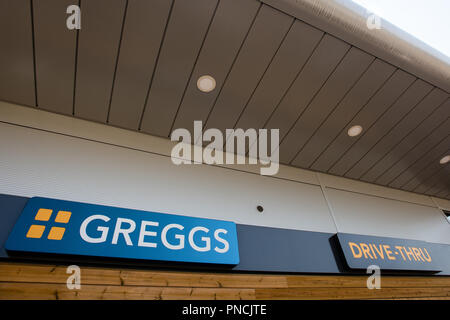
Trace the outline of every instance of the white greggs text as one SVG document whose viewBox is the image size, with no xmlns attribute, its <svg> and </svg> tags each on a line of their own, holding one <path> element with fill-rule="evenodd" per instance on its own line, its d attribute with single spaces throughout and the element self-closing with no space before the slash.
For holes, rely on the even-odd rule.
<svg viewBox="0 0 450 320">
<path fill-rule="evenodd" d="M 142 247 L 156 248 L 158 244 L 155 240 L 151 241 L 151 238 L 160 237 L 161 243 L 167 248 L 171 250 L 180 250 L 185 248 L 187 236 L 189 246 L 196 251 L 201 252 L 207 252 L 212 250 L 211 235 L 220 245 L 215 246 L 213 250 L 219 253 L 226 253 L 229 249 L 229 242 L 220 235 L 225 235 L 229 232 L 224 229 L 217 229 L 210 232 L 208 228 L 201 226 L 196 226 L 186 231 L 184 226 L 174 223 L 168 224 L 163 227 L 159 225 L 159 222 L 142 220 L 140 224 L 137 246 Z M 137 244 L 132 242 L 130 235 L 136 231 L 136 221 L 125 218 L 117 218 L 115 224 L 110 223 L 110 217 L 103 215 L 93 215 L 86 218 L 82 223 L 80 229 L 80 235 L 83 240 L 89 243 L 102 243 L 107 241 L 110 228 L 114 224 L 113 236 L 110 240 L 113 245 L 118 243 L 122 238 L 128 246 L 133 246 Z M 87 235 L 87 228 L 91 223 L 95 224 L 98 234 L 94 235 Z M 175 233 L 170 240 L 168 234 L 171 229 L 175 229 Z M 197 233 L 201 234 L 200 241 L 195 242 L 194 238 Z M 157 233 L 161 229 L 160 235 Z"/>
</svg>

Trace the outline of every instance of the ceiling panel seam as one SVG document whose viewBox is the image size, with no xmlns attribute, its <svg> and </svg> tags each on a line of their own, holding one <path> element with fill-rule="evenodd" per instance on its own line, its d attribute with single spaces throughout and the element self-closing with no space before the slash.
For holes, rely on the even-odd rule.
<svg viewBox="0 0 450 320">
<path fill-rule="evenodd" d="M 223 72 L 224 76 L 220 76 L 220 80 L 217 85 L 216 89 L 217 93 L 214 98 L 205 105 L 205 110 L 201 111 L 202 115 L 198 115 L 199 119 L 206 123 L 203 119 L 206 114 L 206 120 L 212 112 L 212 108 L 216 103 L 232 70 L 241 51 L 251 31 L 260 12 L 263 5 L 260 1 L 253 1 L 258 4 L 254 11 L 253 16 L 249 16 L 249 23 L 246 28 L 243 28 L 242 39 L 238 42 L 236 44 L 235 52 L 229 57 L 231 57 L 228 68 L 224 68 Z M 180 105 L 174 118 L 171 129 L 172 131 L 176 124 L 179 128 L 181 122 L 183 124 L 182 115 L 183 113 L 186 114 L 186 110 L 190 109 L 183 104 L 189 104 L 185 101 L 185 97 L 183 96 Z M 196 85 L 194 85 L 194 90 L 198 89 Z M 195 116 L 193 117 L 188 117 L 190 118 L 195 120 Z M 205 38 L 208 37 L 208 32 L 205 36 Z M 194 144 L 197 141 L 193 141 Z M 202 53 L 200 51 L 200 56 Z M 189 81 L 188 84 L 189 87 Z"/>
<path fill-rule="evenodd" d="M 203 128 L 201 129 L 206 129 L 206 124 L 210 117 L 218 100 L 225 85 L 237 60 L 244 45 L 251 31 L 260 12 L 263 5 L 262 3 L 261 3 L 254 17 L 253 18 L 249 28 L 246 33 L 243 40 L 240 45 L 233 60 L 229 69 L 223 81 L 223 83 L 218 92 L 207 115 L 203 124 Z M 196 140 L 195 143 L 197 142 Z"/>
<path fill-rule="evenodd" d="M 388 186 L 392 183 L 400 176 L 411 167 L 415 165 L 417 163 L 425 158 L 428 154 L 430 150 L 432 150 L 441 143 L 447 139 L 450 135 L 450 134 L 441 139 L 438 143 L 435 144 L 430 148 L 422 155 L 415 161 L 406 168 L 400 172 L 397 176 L 386 184 Z M 431 163 L 432 163 L 441 159 L 443 155 L 444 155 L 448 152 L 447 150 L 444 154 L 437 157 L 430 161 L 424 166 L 422 167 L 426 167 Z M 401 188 L 411 181 L 413 179 L 414 179 L 416 175 L 415 175 L 402 184 L 400 187 Z M 397 160 L 397 163 L 403 159 L 404 158 Z"/>
<path fill-rule="evenodd" d="M 433 132 L 432 132 L 423 138 L 415 145 L 411 148 L 403 155 L 402 154 L 402 158 L 396 160 L 383 174 L 378 177 L 376 181 L 377 181 L 382 178 L 384 174 L 388 172 L 406 157 L 409 153 L 413 151 L 425 141 Z M 387 182 L 385 182 L 386 184 L 387 185 L 391 183 L 403 173 L 406 169 L 405 169 L 392 179 Z M 426 153 L 430 151 L 434 146 L 438 145 L 443 141 L 448 138 L 449 135 L 448 135 L 442 139 L 434 145 L 431 149 L 427 149 Z M 447 119 L 446 119 L 437 126 L 438 130 L 441 126 L 445 125 L 443 124 L 449 120 Z M 419 156 L 419 158 L 412 164 L 410 165 L 413 165 L 422 158 L 423 158 L 423 156 Z M 379 184 L 381 183 L 376 183 Z"/>
<path fill-rule="evenodd" d="M 356 166 L 357 166 L 360 161 L 374 148 L 393 130 L 395 129 L 397 125 L 401 122 L 412 112 L 413 112 L 422 101 L 427 98 L 434 89 L 435 88 L 431 87 L 424 97 L 423 97 L 416 103 L 414 105 L 405 115 L 403 115 L 401 119 L 400 119 L 388 130 L 370 147 L 368 151 L 364 153 L 354 165 L 348 169 L 346 171 L 343 175 L 344 176 Z M 413 83 L 411 86 L 415 83 L 419 81 L 418 77 Z M 359 179 L 365 174 L 363 173 L 357 178 Z"/>
<path fill-rule="evenodd" d="M 441 181 L 439 181 L 433 185 L 430 189 L 424 192 L 425 194 L 435 196 L 439 194 L 442 191 L 447 188 L 443 182 Z M 434 190 L 432 190 L 436 188 L 436 187 L 439 189 Z"/>
<path fill-rule="evenodd" d="M 76 94 L 77 72 L 78 67 L 78 63 L 79 43 L 79 36 L 80 30 L 76 28 L 76 37 L 75 50 L 74 69 L 74 76 L 73 89 L 72 108 L 72 116 L 75 116 L 75 112 Z M 82 4 L 82 0 L 78 0 L 78 5 L 81 11 Z"/>
<path fill-rule="evenodd" d="M 438 169 L 432 174 L 428 176 L 422 181 L 418 184 L 418 185 L 414 190 L 422 186 L 429 180 L 436 176 L 440 176 L 443 172 L 447 171 L 449 167 L 447 165 Z M 426 193 L 432 188 L 436 185 L 442 182 L 442 180 L 438 179 L 433 185 L 429 186 L 426 190 L 421 193 L 425 194 Z M 438 162 L 441 157 L 438 157 L 428 163 L 427 168 L 431 162 L 432 163 Z M 402 189 L 407 185 L 409 181 L 413 180 L 417 175 L 401 186 L 401 190 Z M 447 155 L 449 151 L 450 153 L 450 149 L 445 152 Z"/>
<path fill-rule="evenodd" d="M 430 114 L 412 129 L 397 143 L 393 146 L 392 145 L 391 149 L 386 152 L 380 160 L 371 165 L 363 174 L 360 178 L 367 174 L 373 167 L 377 165 L 377 163 L 381 161 L 406 139 L 410 136 L 409 135 L 422 125 L 423 121 L 424 122 L 434 115 L 440 108 L 443 104 L 447 102 L 450 98 L 448 98 L 443 102 Z M 373 181 L 375 181 L 387 171 L 395 164 L 393 164 L 375 178 Z M 438 123 L 434 128 L 436 128 L 443 124 L 446 120 L 447 119 L 443 119 L 442 122 Z M 418 144 L 423 140 L 420 140 L 418 143 L 408 150 L 405 154 L 411 150 Z"/>
<path fill-rule="evenodd" d="M 322 42 L 326 34 L 327 33 L 323 33 L 319 41 L 318 41 L 306 60 L 302 67 L 301 67 L 299 71 L 283 94 L 275 107 L 265 122 L 262 128 L 266 128 L 267 126 L 274 114 L 278 109 L 282 102 L 285 98 L 288 93 L 289 92 L 299 76 L 301 75 L 305 67 L 309 62 L 316 51 L 318 47 Z"/>
<path fill-rule="evenodd" d="M 433 196 L 441 198 L 443 198 L 447 196 L 448 188 L 444 185 L 442 189 L 435 193 Z"/>
<path fill-rule="evenodd" d="M 329 79 L 333 76 L 336 70 L 341 64 L 351 49 L 352 47 L 351 45 L 346 51 L 344 55 L 339 59 L 339 61 L 326 78 L 325 81 L 321 84 L 320 88 L 316 91 L 312 97 L 308 102 L 305 107 L 297 118 L 286 132 L 286 133 L 283 137 L 279 137 L 281 138 L 279 143 L 281 147 L 281 145 L 285 139 L 289 134 L 294 127 L 305 112 L 307 110 L 308 110 L 311 104 L 319 93 L 320 93 L 323 88 L 327 83 Z"/>
<path fill-rule="evenodd" d="M 344 100 L 350 93 L 366 73 L 376 60 L 376 58 L 375 57 L 371 55 L 373 59 L 361 74 L 352 85 L 346 92 L 342 98 L 338 100 L 338 101 L 328 114 L 315 129 L 313 133 L 311 135 L 304 143 L 301 147 L 296 153 L 290 161 L 290 164 L 294 161 L 301 152 L 309 142 L 315 135 L 317 132 L 333 113 L 336 109 Z"/>
<path fill-rule="evenodd" d="M 378 88 L 369 98 L 366 103 L 363 104 L 359 110 L 352 118 L 352 119 L 345 124 L 344 128 L 339 131 L 335 136 L 327 145 L 317 156 L 308 167 L 309 168 L 313 167 L 314 165 L 321 156 L 326 152 L 330 145 L 332 145 L 340 135 L 344 129 L 349 125 L 360 112 L 362 110 L 368 105 L 379 92 L 379 91 L 383 89 L 387 83 L 396 73 L 399 69 L 395 68 L 390 75 Z M 378 60 L 382 61 L 381 59 L 377 58 Z"/>
<path fill-rule="evenodd" d="M 398 97 L 379 115 L 366 130 L 364 130 L 362 134 L 358 137 L 358 139 L 353 142 L 349 148 L 340 154 L 340 155 L 336 161 L 327 169 L 327 173 L 343 158 L 356 142 L 360 140 L 378 121 L 378 120 L 386 114 L 403 96 L 415 82 L 418 79 L 414 76 L 415 80 L 410 83 L 407 87 L 408 88 L 404 89 Z M 362 109 L 353 117 L 351 122 L 354 120 L 363 109 Z"/>
<path fill-rule="evenodd" d="M 246 102 L 233 126 L 234 129 L 241 118 L 249 103 L 252 99 L 255 93 L 260 85 L 266 74 L 268 70 L 272 64 L 277 54 L 284 43 L 286 38 L 291 30 L 296 20 L 297 19 L 293 19 L 293 20 L 287 31 L 283 37 L 278 47 L 274 53 L 268 64 L 265 69 L 262 75 L 258 81 L 256 85 Z"/>
<path fill-rule="evenodd" d="M 438 197 L 440 198 L 446 196 L 447 188 L 446 186 L 442 186 L 444 187 L 442 188 L 438 191 L 432 194 L 432 196 Z"/>
<path fill-rule="evenodd" d="M 445 192 L 448 190 L 445 188 L 443 189 L 439 192 L 435 193 L 433 196 L 440 198 L 444 198 L 448 196 L 443 192 Z"/>
<path fill-rule="evenodd" d="M 223 131 L 227 128 L 231 128 L 235 126 L 235 117 L 240 114 L 243 106 L 247 105 L 249 96 L 260 84 L 275 58 L 294 23 L 296 19 L 264 5 L 265 14 L 261 14 L 261 19 L 255 22 L 254 29 L 251 33 L 238 57 L 236 62 L 231 71 L 230 76 L 224 86 L 224 91 L 219 96 L 205 122 L 205 128 L 216 126 L 219 130 Z M 274 23 L 277 25 L 273 32 L 264 37 L 268 30 L 267 26 Z M 233 111 L 230 113 L 226 111 L 226 103 L 234 105 L 227 107 Z M 254 69 L 248 69 L 247 65 L 242 66 L 244 61 Z M 251 60 L 249 53 L 253 56 L 259 55 L 254 58 L 255 63 Z M 238 80 L 237 75 L 240 75 L 245 82 Z M 240 90 L 237 84 L 241 84 L 244 90 Z M 246 70 L 246 75 L 241 73 Z M 227 112 L 232 116 L 227 116 Z"/>
<path fill-rule="evenodd" d="M 320 38 L 315 45 L 313 49 L 296 75 L 282 95 L 281 97 L 268 117 L 262 127 L 262 128 L 266 128 L 271 119 L 275 113 L 278 109 L 284 99 L 295 83 L 297 79 L 302 73 L 305 67 L 309 62 L 314 54 L 316 50 L 323 40 L 326 34 L 327 33 L 323 32 Z M 255 142 L 253 142 L 248 148 L 245 155 L 248 156 L 250 151 L 250 150 Z M 257 132 L 257 137 L 259 136 L 259 132 Z"/>
<path fill-rule="evenodd" d="M 446 192 L 447 193 L 450 186 L 450 173 L 449 168 L 447 165 L 445 172 L 446 170 L 444 177 L 447 178 L 442 184 L 442 182 L 441 180 L 442 186 L 442 188 L 435 193 L 436 196 L 442 193 L 442 192 Z M 446 184 L 445 182 L 446 180 Z"/>
<path fill-rule="evenodd" d="M 430 174 L 424 179 L 414 187 L 409 189 L 413 192 L 421 193 L 417 191 L 417 190 L 421 188 L 427 188 L 423 190 L 424 194 L 427 191 L 435 185 L 440 182 L 439 178 L 441 174 L 443 170 L 444 171 L 445 167 L 438 167 L 433 169 L 432 173 Z M 405 188 L 409 183 L 405 185 L 404 191 L 405 190 L 409 190 Z M 431 181 L 432 185 L 429 185 Z"/>
<path fill-rule="evenodd" d="M 427 178 L 421 183 L 423 185 L 427 183 L 429 181 L 438 176 L 441 176 L 444 172 L 444 177 L 445 175 L 445 171 L 449 170 L 448 169 L 448 167 L 446 166 L 439 169 L 435 173 L 431 175 Z M 433 184 L 430 185 L 429 184 L 427 189 L 422 192 L 426 194 L 431 190 L 431 189 L 442 183 L 442 181 L 438 179 L 438 180 L 433 183 Z M 440 193 L 439 192 L 447 187 L 443 186 L 441 188 L 437 190 L 434 194 Z M 420 187 L 420 185 L 413 190 L 413 191 Z"/>
<path fill-rule="evenodd" d="M 192 76 L 195 70 L 200 56 L 207 38 L 210 31 L 211 26 L 216 16 L 217 10 L 219 6 L 220 1 L 217 1 L 216 5 L 204 36 L 197 54 L 193 65 L 191 70 L 187 81 L 183 90 L 183 92 L 176 111 L 174 117 L 173 116 L 171 127 L 170 125 L 169 136 L 170 136 L 174 126 L 177 117 L 184 99 L 188 88 L 192 78 Z"/>
<path fill-rule="evenodd" d="M 429 135 L 428 135 L 422 139 L 414 146 L 407 151 L 401 158 L 396 161 L 387 169 L 380 175 L 377 177 L 376 181 L 379 179 L 393 167 L 397 165 L 406 155 L 412 151 L 426 139 Z M 402 171 L 401 173 L 396 176 L 385 185 L 392 183 L 390 182 L 392 182 L 405 171 Z M 439 128 L 446 120 L 443 120 L 437 127 Z M 441 139 L 436 145 L 439 145 L 439 143 L 446 139 L 446 138 Z M 421 159 L 419 158 L 411 165 L 413 165 L 419 160 Z M 426 151 L 429 152 L 430 148 Z"/>
<path fill-rule="evenodd" d="M 255 93 L 259 87 L 272 63 L 277 55 L 285 40 L 292 28 L 296 20 L 297 19 L 293 19 L 293 20 L 287 31 L 283 37 L 278 47 L 275 51 L 274 53 L 257 83 L 255 87 L 252 91 L 244 106 L 240 112 L 238 117 L 235 123 L 235 124 L 231 127 L 236 128 L 237 125 L 244 112 L 252 99 Z M 222 147 L 224 149 L 228 140 L 231 137 L 226 137 Z M 245 153 L 246 156 L 250 150 L 250 145 Z M 259 135 L 259 129 L 256 133 L 256 136 L 258 139 Z"/>
<path fill-rule="evenodd" d="M 38 97 L 37 86 L 36 59 L 35 38 L 34 16 L 33 0 L 30 0 L 30 7 L 31 27 L 32 48 L 33 64 L 34 82 L 35 102 L 35 107 L 38 107 Z"/>
<path fill-rule="evenodd" d="M 166 37 L 166 33 L 168 28 L 169 23 L 171 19 L 175 0 L 172 0 L 168 15 L 161 40 L 158 50 L 158 52 L 155 61 L 155 65 L 153 69 L 146 96 L 142 110 L 138 127 L 138 131 L 141 131 L 141 129 L 145 112 L 145 111 L 149 97 L 150 92 L 156 72 L 162 48 Z"/>
<path fill-rule="evenodd" d="M 113 81 L 112 81 L 110 97 L 108 107 L 107 115 L 106 119 L 106 123 L 109 123 L 110 112 L 111 110 L 112 101 L 116 79 L 117 71 L 121 48 L 123 37 L 124 29 L 126 21 L 127 14 L 128 8 L 129 0 L 126 0 L 125 6 L 122 23 L 119 41 L 117 51 L 116 59 L 113 76 Z"/>
</svg>

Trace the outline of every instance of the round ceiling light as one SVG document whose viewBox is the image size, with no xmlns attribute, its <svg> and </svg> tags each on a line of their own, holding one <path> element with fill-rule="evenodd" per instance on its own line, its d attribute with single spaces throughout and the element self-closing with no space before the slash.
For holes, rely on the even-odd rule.
<svg viewBox="0 0 450 320">
<path fill-rule="evenodd" d="M 449 162 L 450 162 L 450 155 L 448 155 L 444 156 L 440 161 L 440 164 L 445 164 Z"/>
<path fill-rule="evenodd" d="M 352 137 L 357 136 L 363 131 L 363 129 L 360 125 L 356 125 L 351 127 L 348 129 L 348 135 Z"/>
<path fill-rule="evenodd" d="M 200 91 L 205 92 L 210 92 L 215 89 L 216 85 L 216 82 L 214 78 L 208 75 L 206 75 L 199 77 L 199 79 L 197 81 L 197 86 Z"/>
</svg>

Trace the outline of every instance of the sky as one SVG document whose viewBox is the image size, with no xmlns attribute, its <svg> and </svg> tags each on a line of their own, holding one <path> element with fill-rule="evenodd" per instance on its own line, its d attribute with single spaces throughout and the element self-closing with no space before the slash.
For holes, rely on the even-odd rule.
<svg viewBox="0 0 450 320">
<path fill-rule="evenodd" d="M 417 38 L 444 54 L 450 57 L 450 0 L 351 0 L 364 7 L 369 11 L 377 15 L 393 24 Z"/>
</svg>

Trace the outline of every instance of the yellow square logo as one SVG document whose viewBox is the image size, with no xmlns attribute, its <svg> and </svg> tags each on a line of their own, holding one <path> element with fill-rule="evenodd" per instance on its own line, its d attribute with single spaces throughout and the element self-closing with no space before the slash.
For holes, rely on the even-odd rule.
<svg viewBox="0 0 450 320">
<path fill-rule="evenodd" d="M 50 218 L 53 211 L 54 210 L 48 209 L 40 208 L 42 209 L 39 209 L 35 217 L 35 220 L 44 221 L 49 221 Z"/>
<path fill-rule="evenodd" d="M 61 240 L 64 234 L 65 230 L 65 228 L 57 227 L 52 227 L 48 235 L 48 239 L 53 240 Z"/>
<path fill-rule="evenodd" d="M 69 221 L 71 216 L 71 212 L 67 211 L 59 211 L 57 214 L 56 219 L 55 217 L 55 222 L 60 223 L 68 223 Z"/>
<path fill-rule="evenodd" d="M 41 239 L 45 231 L 46 226 L 42 225 L 31 225 L 26 235 L 27 238 L 32 238 Z M 54 240 L 60 240 L 63 238 L 65 231 L 65 227 L 51 227 L 51 228 L 48 234 L 47 239 Z M 53 211 L 52 209 L 40 208 L 36 214 L 35 220 L 40 221 L 49 222 Z M 66 224 L 69 222 L 72 212 L 68 211 L 59 210 L 54 220 L 55 223 L 62 223 Z"/>
<path fill-rule="evenodd" d="M 41 238 L 45 229 L 45 226 L 41 225 L 31 225 L 31 226 L 28 231 L 26 237 L 29 238 Z"/>
</svg>

